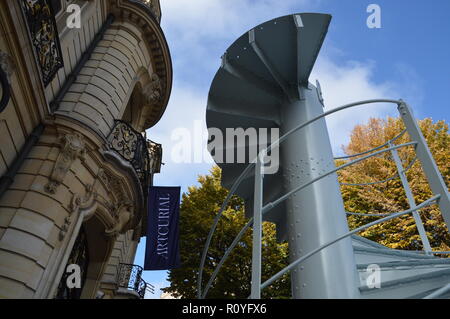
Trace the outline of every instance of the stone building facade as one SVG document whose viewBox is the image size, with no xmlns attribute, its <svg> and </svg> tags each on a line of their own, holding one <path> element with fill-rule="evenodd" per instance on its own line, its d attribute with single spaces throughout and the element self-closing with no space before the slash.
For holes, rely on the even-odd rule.
<svg viewBox="0 0 450 319">
<path fill-rule="evenodd" d="M 146 195 L 154 174 L 160 171 L 162 146 L 148 140 L 144 132 L 160 120 L 168 103 L 172 84 L 172 66 L 168 46 L 160 26 L 161 13 L 159 0 L 1 0 L 0 5 L 0 227 L 0 298 L 142 298 L 147 285 L 140 276 L 142 269 L 132 265 L 140 238 L 145 235 L 146 215 Z M 79 272 L 81 288 L 68 289 L 67 282 Z M 69 271 L 68 265 L 78 265 L 78 270 Z"/>
</svg>

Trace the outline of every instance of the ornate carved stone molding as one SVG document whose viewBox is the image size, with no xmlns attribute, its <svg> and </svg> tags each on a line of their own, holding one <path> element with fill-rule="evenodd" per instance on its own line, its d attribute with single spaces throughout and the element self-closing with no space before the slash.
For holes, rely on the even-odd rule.
<svg viewBox="0 0 450 319">
<path fill-rule="evenodd" d="M 105 234 L 109 236 L 117 236 L 118 234 L 122 234 L 131 229 L 132 229 L 131 223 L 133 219 L 134 215 L 134 206 L 131 201 L 127 201 L 122 203 L 114 214 L 116 221 L 115 225 L 111 228 L 106 230 Z"/>
<path fill-rule="evenodd" d="M 84 196 L 82 196 L 79 194 L 74 194 L 71 201 L 70 208 L 70 212 L 69 216 L 66 216 L 63 224 L 59 233 L 59 240 L 62 241 L 66 234 L 72 221 L 71 219 L 73 214 L 78 212 L 82 209 L 85 209 L 92 206 L 97 197 L 97 195 L 94 189 L 93 185 L 88 184 L 86 187 L 86 192 Z"/>
<path fill-rule="evenodd" d="M 8 53 L 0 51 L 0 67 L 6 75 L 9 84 L 11 84 L 11 77 L 14 72 L 16 67 L 12 58 Z"/>
<path fill-rule="evenodd" d="M 154 105 L 162 101 L 162 86 L 161 81 L 159 77 L 156 73 L 153 73 L 151 77 L 151 82 L 144 87 L 143 90 L 143 94 L 145 98 L 147 103 L 151 105 Z"/>
<path fill-rule="evenodd" d="M 80 210 L 91 206 L 93 202 L 97 198 L 97 194 L 94 190 L 93 185 L 88 184 L 87 186 L 86 184 L 86 192 L 84 196 L 80 196 L 79 194 L 75 194 L 73 195 L 70 207 L 71 211 L 71 214 Z"/>
<path fill-rule="evenodd" d="M 152 70 L 158 76 L 162 88 L 159 92 L 161 100 L 153 106 L 148 114 L 148 119 L 146 119 L 144 129 L 150 128 L 159 121 L 167 106 L 172 86 L 172 77 L 173 73 L 169 47 L 165 38 L 164 33 L 152 9 L 155 9 L 160 12 L 159 0 L 110 0 L 110 13 L 116 16 L 117 20 L 131 23 L 138 28 L 141 32 L 137 37 L 142 37 L 142 42 L 146 44 L 152 65 Z M 150 90 L 151 96 L 154 90 Z"/>
<path fill-rule="evenodd" d="M 85 144 L 82 136 L 77 133 L 64 135 L 60 138 L 61 148 L 60 154 L 59 154 L 50 177 L 49 176 L 49 181 L 45 187 L 45 190 L 53 195 L 55 193 L 57 188 L 63 181 L 73 162 L 78 158 L 84 160 L 85 150 Z"/>
</svg>

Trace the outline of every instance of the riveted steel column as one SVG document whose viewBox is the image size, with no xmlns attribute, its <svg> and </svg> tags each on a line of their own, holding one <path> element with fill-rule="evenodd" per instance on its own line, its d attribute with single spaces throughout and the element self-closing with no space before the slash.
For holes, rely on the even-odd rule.
<svg viewBox="0 0 450 319">
<path fill-rule="evenodd" d="M 399 176 L 400 178 L 406 195 L 411 209 L 412 208 L 416 207 L 416 203 L 407 179 L 405 172 L 403 168 L 402 163 L 398 154 L 397 149 L 392 149 L 391 153 L 395 162 Z M 416 210 L 412 214 L 416 224 L 420 237 L 422 241 L 425 253 L 430 255 L 432 250 L 431 246 L 427 237 L 425 229 L 423 223 L 419 214 Z M 393 146 L 390 142 L 389 147 Z"/>
<path fill-rule="evenodd" d="M 417 141 L 416 151 L 417 157 L 421 163 L 426 177 L 429 183 L 431 189 L 434 195 L 440 194 L 441 195 L 438 202 L 442 215 L 449 229 L 450 229 L 450 196 L 446 185 L 433 158 L 421 131 L 414 117 L 411 109 L 406 103 L 403 102 L 399 105 L 398 109 L 412 141 Z"/>
<path fill-rule="evenodd" d="M 259 157 L 255 166 L 254 210 L 253 235 L 252 268 L 251 299 L 260 299 L 261 295 L 261 260 L 262 254 L 261 250 L 262 244 L 262 208 L 263 186 L 263 179 L 262 164 Z"/>
<path fill-rule="evenodd" d="M 332 174 L 297 193 L 286 201 L 287 213 L 287 223 L 290 258 L 291 262 L 322 245 L 349 231 L 339 185 L 336 174 Z M 347 238 L 329 247 L 291 271 L 292 293 L 292 298 L 357 298 L 359 294 L 359 278 L 357 274 L 351 239 Z M 287 139 L 281 149 L 281 160 L 284 178 L 284 184 L 286 192 L 330 170 L 335 167 L 330 141 L 325 121 L 323 118 L 300 130 Z M 309 88 L 300 88 L 303 99 L 291 102 L 286 102 L 281 109 L 281 129 L 283 134 L 299 124 L 323 113 L 323 106 L 319 100 L 319 95 L 314 86 L 309 84 Z"/>
</svg>

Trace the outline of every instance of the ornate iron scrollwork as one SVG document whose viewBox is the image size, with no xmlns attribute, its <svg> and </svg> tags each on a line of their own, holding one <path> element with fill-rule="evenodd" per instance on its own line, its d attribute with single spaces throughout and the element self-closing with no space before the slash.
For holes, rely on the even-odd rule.
<svg viewBox="0 0 450 319">
<path fill-rule="evenodd" d="M 60 68 L 63 67 L 63 61 L 57 28 L 53 9 L 49 0 L 21 0 L 21 3 L 32 41 L 42 73 L 43 82 L 46 87 L 51 82 Z"/>
<path fill-rule="evenodd" d="M 145 296 L 145 292 L 154 293 L 154 286 L 144 281 L 142 277 L 143 268 L 137 265 L 120 263 L 118 270 L 118 286 L 124 288 L 130 289 L 136 292 L 142 300 Z"/>
<path fill-rule="evenodd" d="M 116 123 L 108 138 L 109 147 L 118 153 L 133 166 L 142 184 L 144 192 L 147 189 L 149 180 L 150 169 L 149 165 L 150 163 L 148 150 L 146 141 L 142 134 L 136 131 L 127 123 L 122 121 L 116 120 Z"/>
<path fill-rule="evenodd" d="M 150 165 L 150 173 L 152 174 L 156 173 L 160 173 L 160 171 L 162 163 L 162 145 L 149 140 L 147 142 L 148 146 L 150 162 L 149 167 Z"/>
</svg>

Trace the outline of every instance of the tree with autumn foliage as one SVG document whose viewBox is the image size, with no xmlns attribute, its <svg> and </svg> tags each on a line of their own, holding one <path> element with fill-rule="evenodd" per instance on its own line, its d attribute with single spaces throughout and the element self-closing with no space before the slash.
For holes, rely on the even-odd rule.
<svg viewBox="0 0 450 319">
<path fill-rule="evenodd" d="M 183 194 L 180 209 L 180 245 L 181 267 L 169 271 L 169 277 L 170 287 L 162 289 L 165 292 L 171 293 L 174 297 L 197 298 L 197 284 L 199 265 L 206 240 L 214 219 L 228 194 L 228 190 L 221 186 L 221 170 L 215 165 L 208 176 L 199 176 L 198 181 L 200 185 L 189 187 L 188 192 Z M 252 232 L 250 228 L 243 236 L 241 241 L 234 249 L 222 267 L 212 287 L 208 293 L 207 298 L 247 298 L 250 294 L 252 242 Z M 202 287 L 205 287 L 215 268 L 234 239 L 247 222 L 244 212 L 244 203 L 238 196 L 233 196 L 223 213 L 211 242 L 206 261 L 203 277 Z M 262 280 L 265 280 L 283 268 L 288 264 L 288 251 L 286 243 L 277 243 L 275 233 L 275 225 L 264 222 L 263 227 L 263 238 L 262 253 L 263 267 Z M 262 298 L 284 298 L 290 296 L 290 277 L 286 275 L 275 283 L 263 290 Z"/>
<path fill-rule="evenodd" d="M 373 183 L 378 181 L 389 180 L 383 183 L 361 186 L 342 185 L 341 190 L 347 211 L 357 213 L 386 213 L 402 211 L 410 208 L 400 179 L 395 177 L 397 171 L 395 163 L 391 157 L 389 151 L 380 156 L 376 156 L 344 169 L 339 172 L 339 181 L 343 184 L 356 184 Z M 360 235 L 390 248 L 410 250 L 422 250 L 423 246 L 413 216 L 409 214 L 371 227 L 360 233 Z M 370 119 L 366 125 L 357 125 L 352 131 L 349 144 L 342 149 L 347 155 L 358 154 L 385 143 L 401 133 L 405 128 L 400 118 L 388 118 L 387 120 L 377 119 Z M 434 122 L 429 118 L 419 121 L 419 125 L 446 184 L 450 185 L 450 139 L 448 124 L 443 121 Z M 433 196 L 421 166 L 420 161 L 415 161 L 414 145 L 397 150 L 404 168 L 408 168 L 406 175 L 414 196 L 417 205 Z M 427 235 L 433 250 L 450 250 L 450 239 L 449 232 L 437 205 L 433 205 L 420 210 L 420 215 L 424 224 Z M 348 220 L 351 230 L 381 217 L 349 215 Z M 402 137 L 395 141 L 396 145 L 411 141 L 406 132 Z M 339 160 L 337 166 L 346 162 Z"/>
</svg>

